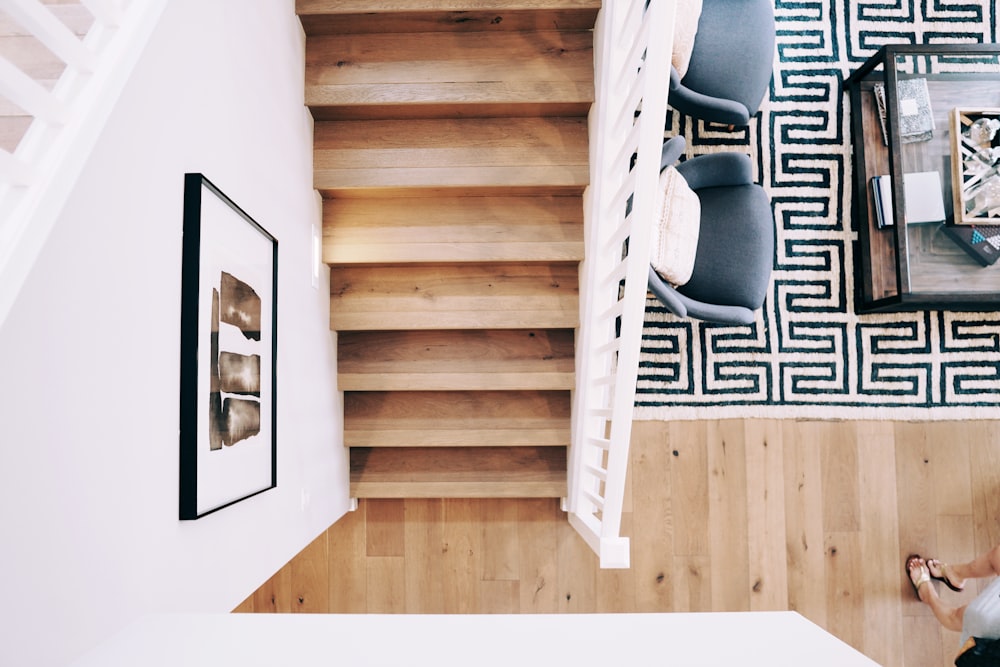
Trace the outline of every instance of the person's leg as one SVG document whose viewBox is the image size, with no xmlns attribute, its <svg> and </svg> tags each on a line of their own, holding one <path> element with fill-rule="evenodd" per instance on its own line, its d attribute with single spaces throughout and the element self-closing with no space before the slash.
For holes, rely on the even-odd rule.
<svg viewBox="0 0 1000 667">
<path fill-rule="evenodd" d="M 928 559 L 926 563 L 931 575 L 936 578 L 948 580 L 955 588 L 960 589 L 964 588 L 966 579 L 987 577 L 1000 574 L 1000 544 L 989 551 L 967 563 L 951 565 L 943 563 L 936 559 Z"/>
<path fill-rule="evenodd" d="M 917 589 L 917 594 L 920 600 L 929 606 L 937 620 L 947 629 L 961 633 L 965 607 L 952 607 L 943 603 L 929 578 L 930 573 L 923 559 L 916 556 L 907 562 L 908 572 L 911 581 Z"/>
</svg>

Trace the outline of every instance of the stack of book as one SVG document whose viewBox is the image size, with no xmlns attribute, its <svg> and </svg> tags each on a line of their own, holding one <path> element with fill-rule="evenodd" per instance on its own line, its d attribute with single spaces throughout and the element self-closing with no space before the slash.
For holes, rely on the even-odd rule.
<svg viewBox="0 0 1000 667">
<path fill-rule="evenodd" d="M 946 219 L 940 173 L 935 171 L 904 173 L 904 194 L 906 209 L 906 224 L 943 223 Z M 871 186 L 877 226 L 881 229 L 894 224 L 891 179 L 889 174 L 871 177 Z"/>
</svg>

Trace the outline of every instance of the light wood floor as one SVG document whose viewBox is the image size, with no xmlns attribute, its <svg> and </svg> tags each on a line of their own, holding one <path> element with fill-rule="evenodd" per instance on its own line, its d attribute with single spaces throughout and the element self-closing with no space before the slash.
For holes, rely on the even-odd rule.
<svg viewBox="0 0 1000 667">
<path fill-rule="evenodd" d="M 966 560 L 1000 542 L 1000 422 L 919 423 L 736 420 L 704 422 L 635 422 L 623 530 L 631 539 L 631 570 L 600 570 L 593 555 L 571 528 L 554 500 L 436 500 L 368 501 L 335 524 L 243 603 L 236 611 L 285 612 L 511 613 L 560 612 L 795 610 L 885 666 L 914 667 L 953 664 L 958 634 L 942 631 L 926 606 L 916 602 L 901 565 L 911 551 L 951 561 Z M 960 596 L 939 585 L 942 596 L 959 604 L 972 598 L 970 591 Z"/>
</svg>

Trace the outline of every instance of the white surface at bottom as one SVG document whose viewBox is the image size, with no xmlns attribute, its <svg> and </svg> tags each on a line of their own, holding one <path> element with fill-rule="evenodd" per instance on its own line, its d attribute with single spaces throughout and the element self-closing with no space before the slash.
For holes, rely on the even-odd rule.
<svg viewBox="0 0 1000 667">
<path fill-rule="evenodd" d="M 167 666 L 198 667 L 288 665 L 307 667 L 335 665 L 370 666 L 380 665 L 491 666 L 564 665 L 589 666 L 677 665 L 687 667 L 730 665 L 766 665 L 770 667 L 869 667 L 877 664 L 795 612 L 734 613 L 483 615 L 384 615 L 212 614 L 159 615 L 144 617 L 76 663 L 74 667 Z"/>
</svg>

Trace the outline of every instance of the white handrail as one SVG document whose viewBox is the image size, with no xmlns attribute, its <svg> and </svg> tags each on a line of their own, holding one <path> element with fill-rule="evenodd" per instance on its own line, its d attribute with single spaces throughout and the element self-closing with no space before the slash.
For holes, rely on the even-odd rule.
<svg viewBox="0 0 1000 667">
<path fill-rule="evenodd" d="M 96 62 L 96 57 L 66 25 L 53 15 L 47 7 L 36 0 L 4 0 L 3 7 L 7 14 L 33 35 L 53 53 L 69 65 L 83 71 L 91 72 Z"/>
<path fill-rule="evenodd" d="M 55 95 L 4 58 L 0 58 L 0 95 L 6 98 L 35 118 L 40 118 L 52 124 L 62 125 L 68 117 L 68 111 L 65 104 L 60 101 Z"/>
<path fill-rule="evenodd" d="M 165 7 L 167 0 L 80 0 L 94 16 L 94 22 L 82 40 L 66 27 L 41 0 L 2 0 L 7 15 L 63 61 L 66 66 L 51 92 L 7 60 L 0 57 L 0 95 L 32 117 L 29 127 L 13 153 L 0 149 L 0 324 L 4 321 L 62 208 L 133 67 Z"/>
<path fill-rule="evenodd" d="M 570 522 L 600 558 L 601 568 L 629 568 L 629 543 L 620 530 L 650 259 L 649 242 L 664 131 L 676 0 L 622 0 L 604 0 L 595 28 L 595 102 L 589 118 L 591 181 L 584 198 L 586 256 L 581 268 L 581 323 L 577 344 L 577 375 L 574 403 L 567 506 Z"/>
</svg>

